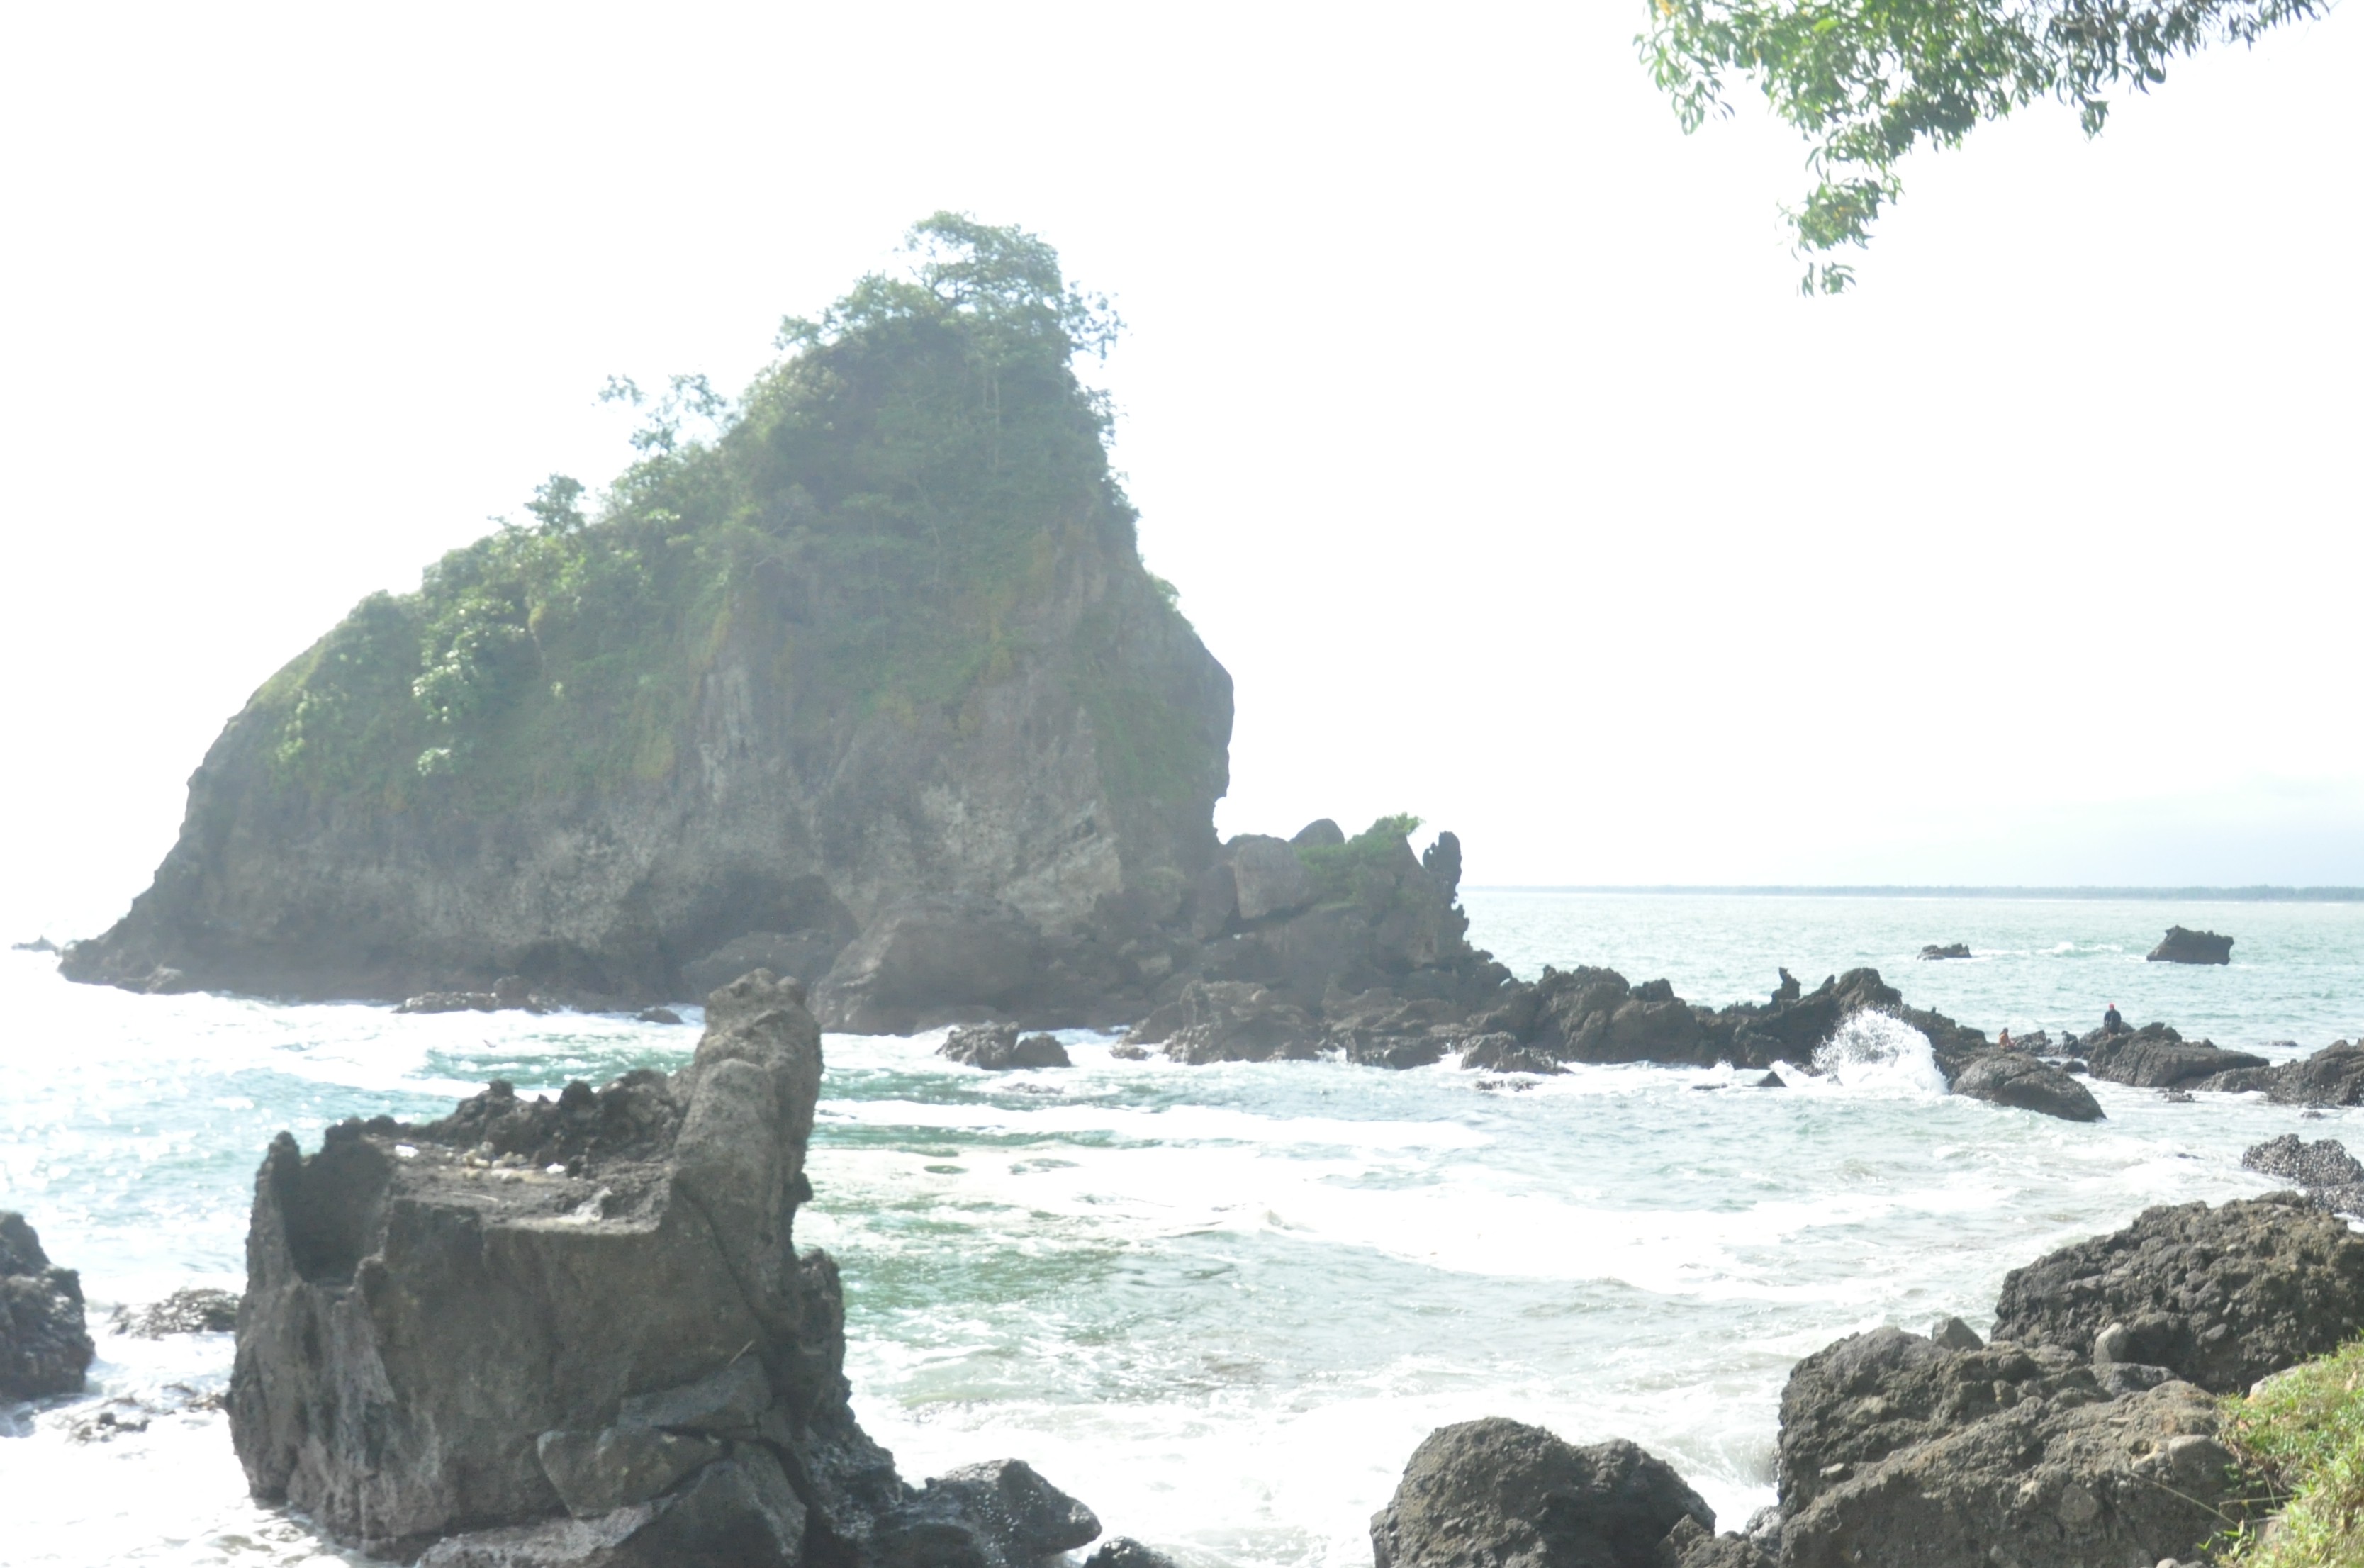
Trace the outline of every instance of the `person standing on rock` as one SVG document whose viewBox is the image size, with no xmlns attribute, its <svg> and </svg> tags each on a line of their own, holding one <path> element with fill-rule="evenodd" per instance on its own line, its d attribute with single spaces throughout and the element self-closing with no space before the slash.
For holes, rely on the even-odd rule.
<svg viewBox="0 0 2364 1568">
<path fill-rule="evenodd" d="M 2124 1028 L 2123 1018 L 2116 1004 L 2113 1002 L 2107 1006 L 2102 1022 L 2103 1034 L 2112 1035 L 2123 1032 Z"/>
<path fill-rule="evenodd" d="M 1997 1050 L 2008 1051 L 2013 1049 L 2010 1032 L 2007 1026 L 2001 1029 L 1998 1040 Z"/>
</svg>

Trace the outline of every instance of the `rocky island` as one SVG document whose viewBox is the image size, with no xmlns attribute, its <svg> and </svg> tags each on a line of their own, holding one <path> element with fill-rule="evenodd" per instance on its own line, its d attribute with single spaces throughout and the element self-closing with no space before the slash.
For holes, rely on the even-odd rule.
<svg viewBox="0 0 2364 1568">
<path fill-rule="evenodd" d="M 300 999 L 489 993 L 502 977 L 552 998 L 639 1005 L 685 997 L 754 966 L 725 950 L 745 943 L 816 987 L 850 948 L 833 1024 L 901 1028 L 956 1006 L 1084 1020 L 1145 1010 L 1149 975 L 1124 951 L 1145 932 L 1172 928 L 1217 850 L 1210 809 L 1225 790 L 1232 684 L 1139 557 L 1132 508 L 1108 463 L 1108 406 L 1076 377 L 1074 357 L 1106 346 L 1114 320 L 1065 281 L 1054 252 L 1033 237 L 942 214 L 914 229 L 915 275 L 869 278 L 820 318 L 785 329 L 786 356 L 728 406 L 691 381 L 652 404 L 641 458 L 587 515 L 581 484 L 554 476 L 516 525 L 445 556 L 411 595 L 375 595 L 256 691 L 196 769 L 180 837 L 122 921 L 64 955 L 69 978 L 155 991 L 220 989 Z"/>
</svg>

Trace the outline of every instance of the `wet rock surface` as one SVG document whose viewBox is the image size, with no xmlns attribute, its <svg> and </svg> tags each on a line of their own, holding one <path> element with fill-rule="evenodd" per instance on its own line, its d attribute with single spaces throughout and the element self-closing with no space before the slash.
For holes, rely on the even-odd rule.
<svg viewBox="0 0 2364 1568">
<path fill-rule="evenodd" d="M 257 1497 L 300 1507 L 337 1537 L 443 1568 L 738 1568 L 811 1562 L 840 1568 L 1010 1565 L 1091 1540 L 1098 1521 L 1016 1461 L 956 1472 L 920 1490 L 905 1485 L 848 1407 L 842 1294 L 829 1256 L 792 1244 L 820 1066 L 819 1032 L 795 984 L 758 972 L 712 994 L 696 1058 L 677 1074 L 636 1072 L 597 1091 L 577 1083 L 553 1101 L 496 1084 L 434 1123 L 345 1122 L 308 1158 L 283 1134 L 259 1173 L 229 1408 L 234 1446 Z"/>
<path fill-rule="evenodd" d="M 31 1399 L 80 1391 L 95 1351 L 85 1324 L 84 1305 L 77 1271 L 54 1265 L 42 1248 L 37 1232 L 19 1212 L 0 1210 L 0 1399 Z"/>
<path fill-rule="evenodd" d="M 2202 1086 L 2202 1081 L 2221 1073 L 2270 1066 L 2266 1058 L 2248 1053 L 2225 1050 L 2207 1040 L 2185 1041 L 2174 1028 L 2154 1022 L 2135 1030 L 2112 1034 L 2096 1031 L 2077 1043 L 2092 1076 L 2133 1086 L 2162 1088 Z"/>
<path fill-rule="evenodd" d="M 1944 945 L 1935 944 L 1924 945 L 1917 956 L 1920 960 L 1930 961 L 1968 959 L 1973 956 L 1971 951 L 1966 943 L 1957 942 Z"/>
<path fill-rule="evenodd" d="M 160 1339 L 173 1334 L 229 1332 L 235 1329 L 240 1305 L 240 1296 L 218 1288 L 188 1287 L 174 1292 L 162 1300 L 139 1308 L 119 1308 L 109 1320 L 112 1329 L 135 1338 Z"/>
<path fill-rule="evenodd" d="M 2191 930 L 2179 926 L 2171 926 L 2162 940 L 2147 956 L 2147 962 L 2214 965 L 2229 964 L 2233 938 L 2211 932 Z"/>
<path fill-rule="evenodd" d="M 1686 1546 L 1712 1537 L 1714 1514 L 1673 1468 L 1623 1440 L 1578 1447 L 1542 1429 L 1495 1417 L 1438 1429 L 1414 1451 L 1392 1499 L 1371 1521 L 1376 1568 L 1626 1568 L 1677 1561 Z M 1681 1542 L 1669 1542 L 1680 1526 L 1688 1526 Z"/>
<path fill-rule="evenodd" d="M 2089 1122 L 2105 1119 L 2103 1111 L 2090 1091 L 2067 1073 L 2024 1051 L 1993 1051 L 1969 1059 L 1951 1079 L 1954 1094 L 2074 1121 Z"/>
</svg>

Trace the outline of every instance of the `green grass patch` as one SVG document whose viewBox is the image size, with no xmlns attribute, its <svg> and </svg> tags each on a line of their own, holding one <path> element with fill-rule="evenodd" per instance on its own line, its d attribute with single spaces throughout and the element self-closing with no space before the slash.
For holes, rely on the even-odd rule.
<svg viewBox="0 0 2364 1568">
<path fill-rule="evenodd" d="M 1318 886 L 1323 902 L 1342 901 L 1355 895 L 1363 872 L 1367 868 L 1390 874 L 1409 853 L 1407 841 L 1422 821 L 1418 816 L 1399 813 L 1377 818 L 1368 828 L 1338 845 L 1298 845 L 1298 855 Z"/>
<path fill-rule="evenodd" d="M 2364 1563 L 2364 1339 L 2281 1375 L 2252 1396 L 2227 1399 L 2225 1439 L 2240 1458 L 2265 1479 L 2282 1510 L 2272 1522 L 2243 1530 L 2220 1553 L 2219 1562 L 2236 1568 L 2354 1568 Z"/>
</svg>

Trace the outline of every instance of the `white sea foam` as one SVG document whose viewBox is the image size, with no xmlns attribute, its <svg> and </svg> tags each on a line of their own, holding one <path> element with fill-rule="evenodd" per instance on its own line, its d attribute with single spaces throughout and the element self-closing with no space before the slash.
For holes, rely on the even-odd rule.
<svg viewBox="0 0 2364 1568">
<path fill-rule="evenodd" d="M 1119 1530 L 1150 1539 L 1196 1568 L 1366 1564 L 1367 1521 L 1429 1429 L 1487 1413 L 1537 1421 L 1580 1441 L 1624 1435 L 1672 1459 L 1731 1524 L 1769 1497 L 1777 1396 L 1791 1362 L 1845 1332 L 1958 1313 L 1983 1327 L 2003 1273 L 2049 1247 L 2119 1224 L 2147 1205 L 2259 1191 L 2240 1149 L 2286 1129 L 2358 1141 L 2364 1112 L 2314 1120 L 2252 1101 L 2169 1106 L 2156 1094 L 2095 1083 L 2108 1122 L 2065 1124 L 1945 1096 L 1924 1039 L 1891 1018 L 1852 1019 L 1787 1089 L 1757 1088 L 1755 1071 L 1580 1066 L 1513 1093 L 1447 1064 L 1400 1073 L 1333 1062 L 1190 1066 L 1112 1058 L 1108 1036 L 1066 1030 L 1072 1070 L 987 1074 L 935 1057 L 940 1038 L 832 1037 L 798 1240 L 834 1251 L 846 1278 L 856 1409 L 914 1477 L 991 1454 L 1024 1454 Z M 61 985 L 45 960 L 0 954 L 0 1006 L 16 1048 L 0 1071 L 0 1206 L 27 1209 L 56 1259 L 82 1270 L 103 1340 L 91 1395 L 0 1415 L 13 1565 L 344 1563 L 297 1523 L 246 1502 L 220 1413 L 180 1408 L 104 1443 L 70 1435 L 110 1398 L 162 1407 L 228 1377 L 227 1338 L 127 1342 L 103 1334 L 106 1303 L 153 1300 L 181 1284 L 237 1284 L 255 1161 L 283 1126 L 305 1139 L 348 1113 L 436 1111 L 498 1074 L 528 1093 L 687 1057 L 695 1030 L 563 1015 L 396 1016 L 384 1008 L 142 997 Z M 1625 902 L 1615 923 L 1479 939 L 1555 960 L 1600 956 L 1704 1001 L 1762 992 L 1773 962 L 1878 962 L 1913 996 L 1983 1027 L 2067 1027 L 2107 999 L 2225 1040 L 2327 1040 L 2364 1015 L 2364 911 L 2266 911 L 2241 929 L 2258 967 L 2203 975 L 2147 973 L 2131 935 L 2052 930 L 2064 906 L 1727 900 Z M 1930 940 L 1968 940 L 1992 964 L 1898 966 Z"/>
</svg>

